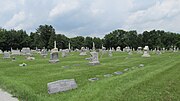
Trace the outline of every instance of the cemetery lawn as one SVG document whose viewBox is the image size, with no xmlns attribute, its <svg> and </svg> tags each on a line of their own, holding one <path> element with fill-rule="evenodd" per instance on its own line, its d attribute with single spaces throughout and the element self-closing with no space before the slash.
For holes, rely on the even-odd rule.
<svg viewBox="0 0 180 101">
<path fill-rule="evenodd" d="M 171 52 L 164 53 L 159 56 L 151 52 L 151 58 L 142 58 L 140 54 L 133 53 L 133 55 L 129 57 L 127 53 L 118 52 L 114 52 L 112 57 L 108 57 L 108 55 L 104 55 L 100 60 L 100 65 L 94 66 L 88 65 L 88 60 L 84 59 L 90 56 L 79 56 L 79 53 L 73 52 L 69 56 L 64 58 L 60 57 L 60 62 L 55 64 L 48 63 L 49 59 L 49 55 L 47 58 L 43 58 L 38 54 L 34 55 L 36 59 L 31 61 L 25 60 L 23 56 L 16 56 L 16 61 L 12 61 L 9 59 L 4 59 L 0 58 L 0 88 L 4 89 L 20 99 L 24 101 L 179 101 L 180 99 L 180 53 L 178 52 L 175 53 Z M 63 79 L 75 79 L 79 88 L 61 93 L 53 94 L 49 95 L 47 91 L 47 83 Z M 88 78 L 98 77 L 100 80 L 93 82 L 88 81 Z M 117 75 L 113 74 L 115 71 L 120 71 L 125 73 L 121 75 Z M 25 67 L 21 67 L 18 65 L 24 62 L 28 65 Z M 105 74 L 110 74 L 114 75 L 111 77 L 104 77 Z M 130 68 L 130 70 L 126 72 L 123 72 L 125 68 Z M 140 64 L 144 64 L 144 67 L 139 67 Z"/>
</svg>

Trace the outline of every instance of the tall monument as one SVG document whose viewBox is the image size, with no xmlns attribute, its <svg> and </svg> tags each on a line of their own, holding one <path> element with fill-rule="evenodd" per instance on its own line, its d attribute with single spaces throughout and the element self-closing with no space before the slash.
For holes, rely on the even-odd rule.
<svg viewBox="0 0 180 101">
<path fill-rule="evenodd" d="M 98 52 L 95 51 L 95 45 L 93 41 L 93 52 L 90 52 L 91 56 L 89 64 L 92 65 L 96 65 L 100 64 L 99 60 L 98 59 Z"/>
<path fill-rule="evenodd" d="M 54 41 L 54 47 L 51 51 L 50 55 L 50 59 L 49 62 L 51 63 L 55 63 L 59 62 L 58 48 L 56 46 L 56 41 Z"/>
</svg>

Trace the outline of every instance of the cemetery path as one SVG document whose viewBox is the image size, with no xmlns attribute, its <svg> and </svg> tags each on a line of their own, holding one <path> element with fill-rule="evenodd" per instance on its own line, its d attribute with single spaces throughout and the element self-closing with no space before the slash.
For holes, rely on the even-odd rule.
<svg viewBox="0 0 180 101">
<path fill-rule="evenodd" d="M 12 97 L 12 95 L 0 89 L 0 101 L 20 101 L 16 98 Z"/>
</svg>

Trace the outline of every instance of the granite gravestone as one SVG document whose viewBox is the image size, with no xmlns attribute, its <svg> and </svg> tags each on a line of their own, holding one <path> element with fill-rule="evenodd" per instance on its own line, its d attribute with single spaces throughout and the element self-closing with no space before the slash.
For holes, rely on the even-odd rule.
<svg viewBox="0 0 180 101">
<path fill-rule="evenodd" d="M 81 47 L 81 51 L 79 55 L 83 56 L 87 55 L 86 51 L 84 47 Z"/>
<path fill-rule="evenodd" d="M 98 54 L 99 53 L 95 52 L 95 45 L 93 41 L 93 52 L 90 52 L 91 56 L 89 64 L 92 65 L 96 65 L 100 64 L 99 60 L 98 59 Z"/>
<path fill-rule="evenodd" d="M 65 91 L 75 89 L 78 87 L 74 79 L 67 79 L 63 80 L 59 80 L 54 82 L 51 82 L 47 84 L 48 88 L 48 93 L 51 94 Z"/>
<path fill-rule="evenodd" d="M 41 51 L 41 56 L 46 57 L 48 54 L 47 49 L 43 48 Z"/>
<path fill-rule="evenodd" d="M 62 57 L 66 57 L 66 50 L 62 50 L 61 53 L 62 51 Z"/>
<path fill-rule="evenodd" d="M 103 55 L 106 54 L 106 47 L 105 47 L 102 45 L 101 57 L 101 59 Z"/>
<path fill-rule="evenodd" d="M 137 49 L 137 53 L 140 54 L 144 53 L 142 51 L 142 47 L 138 47 Z"/>
<path fill-rule="evenodd" d="M 150 47 L 146 46 L 144 48 L 144 55 L 143 53 L 142 57 L 150 57 L 149 52 L 149 48 Z"/>
<path fill-rule="evenodd" d="M 31 52 L 30 48 L 22 48 L 21 53 L 23 54 L 21 55 L 31 56 L 32 55 Z"/>
<path fill-rule="evenodd" d="M 112 50 L 110 48 L 109 53 L 109 57 L 112 57 Z"/>
<path fill-rule="evenodd" d="M 10 55 L 10 53 L 8 52 L 4 52 L 4 56 L 3 57 L 4 59 L 8 59 L 11 58 Z"/>
<path fill-rule="evenodd" d="M 11 49 L 11 53 L 13 54 L 10 55 L 20 55 L 20 53 L 21 55 L 20 50 L 16 49 L 18 50 L 15 50 Z"/>
<path fill-rule="evenodd" d="M 162 54 L 160 50 L 158 49 L 156 52 L 157 56 L 158 55 Z"/>
<path fill-rule="evenodd" d="M 117 52 L 120 52 L 121 50 L 122 49 L 118 46 L 116 49 Z"/>
<path fill-rule="evenodd" d="M 59 62 L 59 60 L 58 49 L 56 47 L 56 40 L 54 43 L 54 49 L 52 49 L 50 54 L 50 58 L 49 62 L 51 63 L 55 63 Z"/>
</svg>

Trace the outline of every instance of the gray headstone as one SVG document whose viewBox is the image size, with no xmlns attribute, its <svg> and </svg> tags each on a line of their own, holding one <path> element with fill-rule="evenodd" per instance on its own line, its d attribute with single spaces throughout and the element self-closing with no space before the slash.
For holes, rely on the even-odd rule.
<svg viewBox="0 0 180 101">
<path fill-rule="evenodd" d="M 21 55 L 20 50 L 11 50 L 13 56 L 14 55 L 20 55 L 20 53 Z"/>
<path fill-rule="evenodd" d="M 50 58 L 49 62 L 51 63 L 55 63 L 59 62 L 59 59 L 58 52 L 52 52 L 54 53 L 50 53 Z"/>
<path fill-rule="evenodd" d="M 63 80 L 59 80 L 54 82 L 51 82 L 47 84 L 48 88 L 48 93 L 51 94 L 65 91 L 77 88 L 77 85 L 74 79 L 67 79 Z"/>
<path fill-rule="evenodd" d="M 114 74 L 119 75 L 123 74 L 123 72 L 119 71 L 115 72 L 114 73 Z"/>
<path fill-rule="evenodd" d="M 149 52 L 148 53 L 149 49 L 149 48 L 150 47 L 146 46 L 144 48 L 144 55 L 143 53 L 142 57 L 150 57 Z"/>
<path fill-rule="evenodd" d="M 8 52 L 4 52 L 4 54 L 3 58 L 6 59 L 10 58 L 10 53 Z"/>
<path fill-rule="evenodd" d="M 96 52 L 90 52 L 91 56 L 91 58 L 89 64 L 92 65 L 96 65 L 100 64 L 99 60 L 98 59 L 98 53 Z"/>
<path fill-rule="evenodd" d="M 89 78 L 91 79 L 87 79 L 92 82 L 95 81 L 99 80 L 99 78 Z"/>
</svg>

